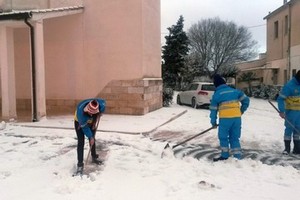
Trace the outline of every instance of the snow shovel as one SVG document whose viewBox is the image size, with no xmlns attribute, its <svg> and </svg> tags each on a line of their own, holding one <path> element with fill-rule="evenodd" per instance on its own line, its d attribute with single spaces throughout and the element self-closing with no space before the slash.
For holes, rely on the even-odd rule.
<svg viewBox="0 0 300 200">
<path fill-rule="evenodd" d="M 95 138 L 98 127 L 100 120 L 101 115 L 98 115 L 96 119 L 96 123 L 94 124 L 93 129 L 95 131 L 94 138 L 95 141 L 93 142 L 96 142 Z M 89 157 L 91 153 L 91 148 L 94 146 L 90 146 L 87 157 L 85 163 L 86 166 L 88 163 Z"/>
<path fill-rule="evenodd" d="M 213 126 L 193 136 L 175 145 L 171 147 L 169 144 L 170 143 L 167 143 L 161 155 L 161 157 L 162 159 L 165 154 L 166 156 L 166 153 L 168 150 L 171 151 L 178 146 L 183 144 L 203 134 L 217 127 L 218 125 L 214 126 Z"/>
<path fill-rule="evenodd" d="M 285 118 L 285 120 L 298 134 L 299 132 L 299 131 L 289 120 Z M 280 112 L 273 103 L 269 100 L 268 101 L 275 110 L 279 113 L 280 113 Z"/>
</svg>

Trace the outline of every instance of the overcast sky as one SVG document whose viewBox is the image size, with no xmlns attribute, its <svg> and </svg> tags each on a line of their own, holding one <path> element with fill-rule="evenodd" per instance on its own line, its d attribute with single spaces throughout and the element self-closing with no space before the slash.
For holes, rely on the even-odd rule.
<svg viewBox="0 0 300 200">
<path fill-rule="evenodd" d="M 283 0 L 205 0 L 161 0 L 161 23 L 162 43 L 164 43 L 164 38 L 168 33 L 167 28 L 172 26 L 176 24 L 181 14 L 184 18 L 184 30 L 186 31 L 194 24 L 203 19 L 218 17 L 222 20 L 227 21 L 233 21 L 238 25 L 242 25 L 248 27 L 250 32 L 252 33 L 253 39 L 257 41 L 259 46 L 259 53 L 265 52 L 266 48 L 266 22 L 263 18 L 268 15 L 268 13 L 273 11 L 283 5 Z"/>
</svg>

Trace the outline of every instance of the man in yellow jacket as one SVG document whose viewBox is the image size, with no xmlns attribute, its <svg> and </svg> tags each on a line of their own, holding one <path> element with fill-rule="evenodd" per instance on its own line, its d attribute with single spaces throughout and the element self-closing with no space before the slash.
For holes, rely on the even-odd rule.
<svg viewBox="0 0 300 200">
<path fill-rule="evenodd" d="M 241 91 L 233 88 L 227 85 L 225 81 L 220 75 L 216 74 L 213 78 L 216 89 L 215 93 L 213 95 L 210 106 L 210 118 L 212 127 L 217 125 L 217 116 L 219 113 L 219 121 L 218 136 L 220 143 L 221 150 L 221 154 L 219 158 L 214 158 L 213 161 L 225 160 L 229 158 L 230 154 L 230 148 L 233 155 L 236 159 L 241 159 L 242 155 L 240 141 L 239 141 L 241 134 L 241 115 L 247 110 L 250 101 L 248 97 Z"/>
<path fill-rule="evenodd" d="M 285 119 L 285 120 L 284 143 L 285 147 L 283 154 L 289 154 L 290 152 L 291 147 L 290 147 L 292 139 L 293 139 L 294 146 L 293 151 L 294 154 L 300 154 L 300 69 L 293 78 L 285 84 L 280 93 L 277 99 L 279 112 L 280 112 L 280 116 Z"/>
</svg>

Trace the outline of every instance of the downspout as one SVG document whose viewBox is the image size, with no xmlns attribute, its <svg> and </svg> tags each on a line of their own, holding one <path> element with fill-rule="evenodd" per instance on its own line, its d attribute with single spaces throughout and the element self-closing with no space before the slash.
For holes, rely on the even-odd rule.
<svg viewBox="0 0 300 200">
<path fill-rule="evenodd" d="M 28 21 L 29 18 L 27 17 L 28 18 L 24 18 L 24 22 L 27 24 L 30 29 L 30 35 L 31 49 L 31 53 L 32 71 L 31 69 L 32 75 L 32 96 L 33 94 L 32 101 L 33 113 L 32 120 L 33 122 L 37 122 L 37 108 L 36 85 L 36 72 L 35 55 L 35 49 L 34 32 L 34 28 Z"/>
<path fill-rule="evenodd" d="M 287 80 L 290 80 L 291 76 L 291 5 L 289 2 L 288 19 L 288 50 L 287 48 L 288 53 L 287 57 L 288 61 L 288 65 L 287 68 L 288 66 L 287 72 L 288 70 L 287 76 L 288 74 Z"/>
</svg>

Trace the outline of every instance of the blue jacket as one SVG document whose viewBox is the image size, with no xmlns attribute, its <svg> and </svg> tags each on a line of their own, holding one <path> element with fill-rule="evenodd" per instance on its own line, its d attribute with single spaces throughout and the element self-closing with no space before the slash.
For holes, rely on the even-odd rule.
<svg viewBox="0 0 300 200">
<path fill-rule="evenodd" d="M 79 127 L 82 128 L 83 131 L 85 135 L 89 138 L 93 137 L 93 134 L 90 128 L 94 121 L 93 117 L 86 113 L 84 111 L 85 106 L 92 100 L 94 100 L 94 98 L 90 99 L 87 99 L 80 102 L 77 106 L 77 108 L 75 114 L 74 120 L 78 122 L 79 123 Z M 105 100 L 99 98 L 95 98 L 95 100 L 97 100 L 99 104 L 99 109 L 100 113 L 103 113 L 105 110 L 106 104 Z"/>
<path fill-rule="evenodd" d="M 278 104 L 278 108 L 280 112 L 284 112 L 287 110 L 293 110 L 300 111 L 300 84 L 294 76 L 290 81 L 288 81 L 282 89 L 277 99 Z"/>
<path fill-rule="evenodd" d="M 249 106 L 249 101 L 250 103 L 249 97 L 248 97 L 241 91 L 237 89 L 235 89 L 225 84 L 222 84 L 216 88 L 216 90 L 213 95 L 210 106 L 210 115 L 211 123 L 212 125 L 216 125 L 217 115 L 219 111 L 219 118 L 232 118 L 241 117 L 242 114 L 246 111 Z"/>
</svg>

